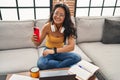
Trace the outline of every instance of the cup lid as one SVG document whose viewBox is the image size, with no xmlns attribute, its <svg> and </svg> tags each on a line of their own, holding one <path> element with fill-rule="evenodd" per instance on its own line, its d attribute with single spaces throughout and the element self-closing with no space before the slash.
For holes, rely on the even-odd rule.
<svg viewBox="0 0 120 80">
<path fill-rule="evenodd" d="M 39 69 L 38 67 L 32 67 L 30 71 L 32 72 L 36 72 L 40 70 Z"/>
</svg>

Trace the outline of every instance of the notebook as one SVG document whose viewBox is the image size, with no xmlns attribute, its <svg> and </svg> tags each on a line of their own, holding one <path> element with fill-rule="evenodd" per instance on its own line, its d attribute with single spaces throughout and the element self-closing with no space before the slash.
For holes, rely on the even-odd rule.
<svg viewBox="0 0 120 80">
<path fill-rule="evenodd" d="M 40 72 L 40 76 L 39 80 L 76 80 L 75 76 L 77 75 L 73 74 L 68 74 L 68 70 L 58 70 L 60 71 L 56 70 L 58 71 L 50 71 Z"/>
<path fill-rule="evenodd" d="M 71 67 L 68 71 L 68 73 L 72 74 L 76 74 L 76 78 L 78 79 L 87 80 L 92 76 L 93 76 L 95 72 L 99 69 L 99 67 L 87 61 L 83 60 L 81 60 L 81 61 Z"/>
</svg>

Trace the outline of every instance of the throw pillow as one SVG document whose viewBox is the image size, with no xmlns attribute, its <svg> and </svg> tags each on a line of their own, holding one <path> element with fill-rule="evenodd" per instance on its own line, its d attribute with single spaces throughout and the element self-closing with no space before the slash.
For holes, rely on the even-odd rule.
<svg viewBox="0 0 120 80">
<path fill-rule="evenodd" d="M 97 41 L 101 41 L 102 37 L 104 23 L 104 19 L 102 18 L 84 18 L 86 19 L 81 18 L 77 17 L 79 18 L 76 18 L 76 22 L 77 32 L 77 37 L 78 35 L 77 39 L 77 43 L 86 42 Z"/>
<path fill-rule="evenodd" d="M 103 31 L 103 35 L 102 42 L 106 44 L 111 44 L 120 43 L 120 21 L 112 20 L 105 19 L 105 22 Z"/>
</svg>

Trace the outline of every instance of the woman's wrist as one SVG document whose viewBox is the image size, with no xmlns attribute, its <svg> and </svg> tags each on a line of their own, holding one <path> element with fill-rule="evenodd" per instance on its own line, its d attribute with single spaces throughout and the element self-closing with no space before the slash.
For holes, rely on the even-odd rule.
<svg viewBox="0 0 120 80">
<path fill-rule="evenodd" d="M 57 54 L 57 48 L 55 47 L 52 49 L 54 50 L 54 54 Z"/>
</svg>

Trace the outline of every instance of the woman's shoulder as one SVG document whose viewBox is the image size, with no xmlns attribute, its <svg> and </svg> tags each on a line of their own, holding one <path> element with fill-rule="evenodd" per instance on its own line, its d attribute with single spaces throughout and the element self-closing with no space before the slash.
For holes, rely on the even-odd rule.
<svg viewBox="0 0 120 80">
<path fill-rule="evenodd" d="M 50 26 L 51 24 L 52 23 L 48 22 L 44 24 L 43 29 L 48 31 L 49 29 L 50 31 Z"/>
<path fill-rule="evenodd" d="M 52 23 L 48 22 L 44 25 L 46 26 L 50 26 L 51 24 Z"/>
<path fill-rule="evenodd" d="M 45 29 L 46 28 L 50 27 L 51 23 L 49 22 L 48 22 L 44 24 Z"/>
</svg>

